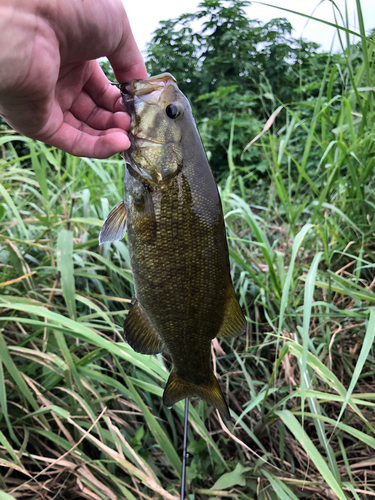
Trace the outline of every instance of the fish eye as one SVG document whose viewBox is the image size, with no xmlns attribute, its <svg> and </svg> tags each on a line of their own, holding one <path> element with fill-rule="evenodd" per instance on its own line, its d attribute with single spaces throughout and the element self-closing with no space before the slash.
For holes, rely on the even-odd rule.
<svg viewBox="0 0 375 500">
<path fill-rule="evenodd" d="M 176 119 L 181 113 L 180 114 L 180 110 L 174 103 L 170 104 L 166 107 L 166 113 L 168 117 L 172 119 Z"/>
</svg>

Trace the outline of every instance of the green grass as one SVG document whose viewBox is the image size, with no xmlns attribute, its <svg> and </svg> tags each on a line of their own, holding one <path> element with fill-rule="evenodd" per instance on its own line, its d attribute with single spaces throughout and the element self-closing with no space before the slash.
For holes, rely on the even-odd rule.
<svg viewBox="0 0 375 500">
<path fill-rule="evenodd" d="M 233 162 L 229 143 L 229 177 L 220 185 L 227 226 L 233 277 L 236 291 L 250 324 L 245 337 L 214 342 L 214 364 L 228 398 L 232 417 L 226 427 L 214 410 L 200 401 L 193 401 L 190 410 L 188 477 L 189 499 L 221 499 L 372 498 L 375 494 L 374 468 L 375 386 L 374 352 L 375 320 L 374 190 L 375 136 L 373 94 L 375 44 L 366 38 L 360 14 L 361 48 L 345 47 L 348 63 L 339 69 L 342 79 L 343 95 L 332 95 L 332 76 L 338 67 L 327 66 L 318 99 L 286 105 L 287 121 L 265 132 L 251 147 L 259 147 L 269 167 L 261 187 L 251 184 L 251 166 L 240 170 Z M 6 131 L 0 137 L 0 246 L 0 500 L 12 498 L 179 499 L 183 411 L 182 401 L 167 411 L 160 400 L 170 367 L 167 357 L 138 355 L 122 340 L 122 325 L 134 292 L 126 240 L 98 247 L 98 236 L 103 219 L 122 196 L 124 163 L 120 157 L 104 161 L 76 158 Z M 362 62 L 354 74 L 352 69 L 353 50 L 361 50 Z"/>
</svg>

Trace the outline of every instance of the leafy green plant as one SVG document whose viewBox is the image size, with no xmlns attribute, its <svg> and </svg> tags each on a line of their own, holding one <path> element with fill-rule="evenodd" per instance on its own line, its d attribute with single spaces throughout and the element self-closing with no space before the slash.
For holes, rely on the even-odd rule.
<svg viewBox="0 0 375 500">
<path fill-rule="evenodd" d="M 350 28 L 343 15 L 342 55 L 316 54 L 314 46 L 303 47 L 303 70 L 293 90 L 298 99 L 276 97 L 275 84 L 269 102 L 246 95 L 230 77 L 195 94 L 197 109 L 206 107 L 209 114 L 198 119 L 209 150 L 218 115 L 225 125 L 220 160 L 223 167 L 220 188 L 226 219 L 234 284 L 249 323 L 245 337 L 213 342 L 213 364 L 227 396 L 232 418 L 227 424 L 200 400 L 190 404 L 188 479 L 189 500 L 207 498 L 262 499 L 331 498 L 371 498 L 375 493 L 373 477 L 374 433 L 374 357 L 375 315 L 373 232 L 374 228 L 374 42 L 364 34 L 360 2 L 356 2 L 362 42 L 352 47 L 349 42 Z M 160 401 L 170 367 L 167 357 L 138 355 L 122 339 L 122 325 L 134 292 L 126 240 L 98 247 L 98 234 L 104 218 L 122 196 L 124 164 L 119 156 L 105 161 L 76 158 L 5 130 L 0 136 L 0 466 L 0 499 L 27 498 L 179 499 L 183 403 L 168 411 Z M 226 11 L 220 1 L 206 1 L 201 4 L 201 19 L 209 24 L 197 33 L 189 31 L 190 15 L 179 19 L 183 26 L 181 45 L 176 47 L 176 21 L 167 21 L 156 34 L 164 44 L 158 55 L 182 54 L 180 72 L 191 59 L 191 86 L 204 76 L 194 57 L 199 56 L 207 67 L 218 69 L 221 59 L 220 45 L 228 35 L 228 55 L 236 38 L 227 21 L 236 22 L 245 37 L 248 21 L 239 15 L 244 2 L 232 2 Z M 259 134 L 281 99 L 285 105 L 276 122 L 250 146 L 242 163 L 238 157 L 252 138 Z M 190 42 L 211 33 L 215 27 L 224 26 L 212 35 L 215 48 L 197 55 Z M 276 37 L 256 24 L 252 36 Z M 288 31 L 286 23 L 274 44 L 282 43 Z M 282 67 L 285 47 L 275 48 Z M 156 46 L 150 52 L 150 64 L 156 64 Z M 259 72 L 258 83 L 272 81 Z M 279 27 L 280 19 L 267 27 L 272 31 Z M 176 55 L 168 69 L 175 73 Z M 241 111 L 232 104 L 247 103 Z M 264 64 L 273 58 L 264 53 Z"/>
</svg>

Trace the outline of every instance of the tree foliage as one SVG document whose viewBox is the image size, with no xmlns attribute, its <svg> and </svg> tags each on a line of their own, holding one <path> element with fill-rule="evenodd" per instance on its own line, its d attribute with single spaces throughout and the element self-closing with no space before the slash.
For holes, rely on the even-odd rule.
<svg viewBox="0 0 375 500">
<path fill-rule="evenodd" d="M 219 177 L 227 168 L 226 153 L 229 145 L 232 121 L 235 115 L 232 155 L 236 164 L 241 165 L 240 155 L 247 142 L 260 132 L 264 123 L 279 105 L 316 97 L 330 53 L 318 52 L 319 44 L 292 37 L 292 26 L 286 18 L 276 18 L 264 24 L 256 19 L 249 19 L 244 9 L 251 4 L 245 0 L 203 0 L 199 5 L 199 10 L 192 14 L 184 14 L 175 19 L 162 21 L 148 46 L 147 65 L 150 75 L 169 71 L 176 77 L 181 89 L 190 100 L 214 171 Z M 256 165 L 259 174 L 265 169 L 261 155 L 253 149 L 245 155 L 246 163 Z M 335 84 L 339 89 L 340 82 L 336 77 Z"/>
</svg>

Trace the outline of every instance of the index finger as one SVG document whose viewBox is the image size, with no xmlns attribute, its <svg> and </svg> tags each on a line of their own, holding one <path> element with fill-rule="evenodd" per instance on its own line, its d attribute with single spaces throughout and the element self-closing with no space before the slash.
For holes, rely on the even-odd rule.
<svg viewBox="0 0 375 500">
<path fill-rule="evenodd" d="M 119 83 L 129 82 L 134 79 L 138 79 L 147 78 L 148 75 L 144 61 L 133 35 L 127 15 L 124 8 L 124 20 L 123 18 L 124 29 L 123 36 L 116 50 L 111 54 L 107 56 Z"/>
</svg>

